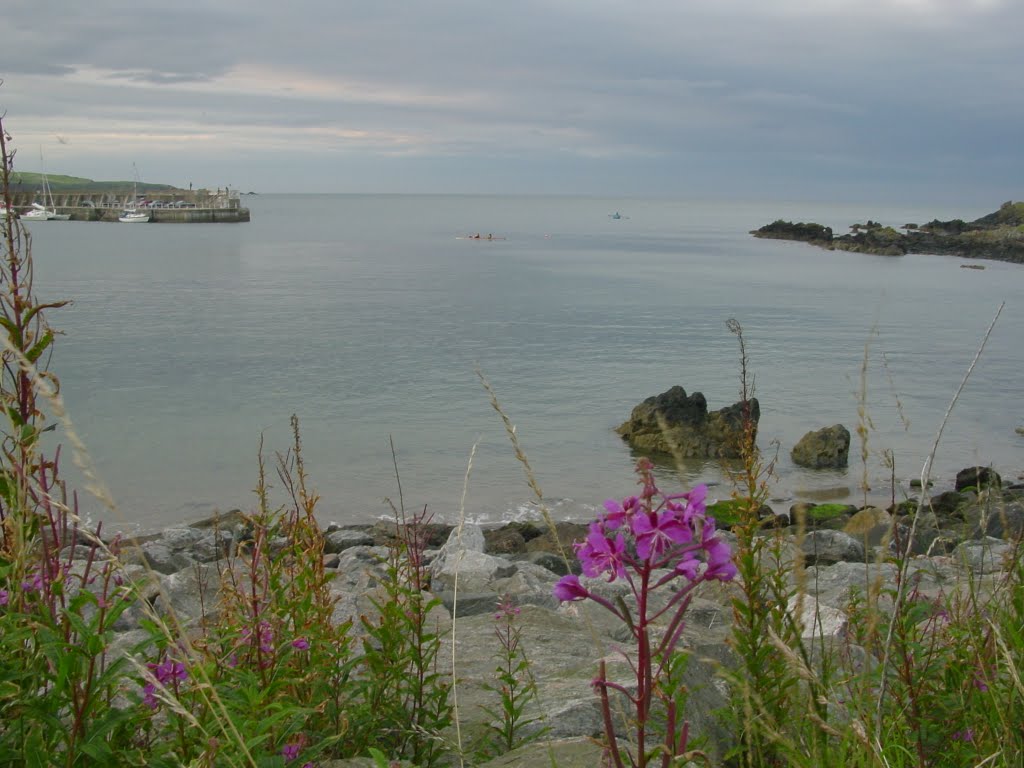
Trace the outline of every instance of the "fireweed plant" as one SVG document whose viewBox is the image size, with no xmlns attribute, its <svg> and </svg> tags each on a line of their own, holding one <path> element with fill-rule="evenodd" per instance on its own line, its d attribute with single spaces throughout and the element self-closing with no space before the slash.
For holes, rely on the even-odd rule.
<svg viewBox="0 0 1024 768">
<path fill-rule="evenodd" d="M 499 646 L 494 656 L 498 664 L 494 672 L 495 683 L 484 684 L 484 689 L 499 695 L 500 708 L 484 707 L 485 713 L 490 717 L 488 737 L 478 750 L 478 760 L 502 754 L 540 739 L 551 729 L 547 726 L 529 729 L 531 725 L 540 722 L 541 718 L 525 716 L 525 710 L 537 698 L 537 685 L 530 672 L 529 662 L 522 643 L 522 627 L 519 620 L 521 610 L 508 594 L 499 600 L 494 617 L 495 624 L 494 633 Z"/>
<path fill-rule="evenodd" d="M 635 647 L 632 654 L 625 654 L 635 677 L 635 692 L 624 684 L 609 680 L 603 660 L 593 686 L 600 697 L 605 729 L 606 751 L 616 768 L 629 764 L 641 768 L 655 763 L 667 768 L 687 753 L 688 725 L 678 710 L 676 692 L 665 686 L 684 628 L 684 617 L 697 587 L 707 581 L 729 581 L 737 574 L 728 544 L 716 534 L 714 518 L 705 513 L 706 486 L 700 485 L 686 493 L 664 495 L 656 486 L 650 461 L 639 459 L 636 469 L 641 487 L 640 495 L 605 502 L 606 513 L 591 524 L 586 539 L 574 545 L 584 576 L 610 582 L 621 579 L 629 584 L 633 605 L 622 599 L 613 602 L 590 588 L 575 573 L 562 577 L 555 586 L 554 594 L 561 602 L 592 600 L 627 625 Z M 611 692 L 625 696 L 630 710 L 631 746 L 620 745 L 612 711 Z M 655 594 L 664 591 L 670 595 L 656 608 Z M 664 625 L 660 638 L 654 632 L 656 623 Z"/>
<path fill-rule="evenodd" d="M 69 495 L 60 475 L 60 448 L 48 452 L 44 437 L 58 424 L 57 379 L 47 368 L 56 334 L 45 319 L 46 310 L 62 307 L 66 302 L 41 303 L 34 294 L 31 238 L 13 215 L 0 220 L 3 256 L 0 262 L 0 405 L 4 416 L 0 420 L 0 766 L 44 764 L 70 766 L 93 760 L 95 764 L 129 763 L 133 753 L 131 716 L 115 704 L 125 672 L 124 662 L 107 656 L 114 625 L 134 599 L 115 559 L 116 543 L 108 547 L 94 534 L 80 528 L 76 496 Z M 0 115 L 0 188 L 4 205 L 11 210 L 9 184 L 14 151 L 8 151 L 10 139 Z M 43 412 L 49 396 L 54 406 L 48 414 Z"/>
</svg>

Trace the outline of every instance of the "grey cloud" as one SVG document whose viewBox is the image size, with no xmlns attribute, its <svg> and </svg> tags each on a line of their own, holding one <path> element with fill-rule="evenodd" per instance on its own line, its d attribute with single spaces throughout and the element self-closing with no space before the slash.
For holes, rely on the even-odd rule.
<svg viewBox="0 0 1024 768">
<path fill-rule="evenodd" d="M 882 0 L 814 5 L 785 0 L 640 0 L 630 4 L 541 0 L 496 4 L 467 0 L 336 2 L 326 0 L 141 2 L 132 14 L 114 0 L 74 4 L 42 24 L 33 3 L 11 0 L 3 15 L 18 32 L 0 53 L 0 72 L 8 79 L 0 94 L 13 119 L 26 115 L 42 126 L 66 114 L 96 124 L 151 123 L 163 130 L 233 132 L 253 143 L 303 135 L 302 153 L 331 152 L 389 169 L 376 178 L 403 178 L 387 155 L 399 153 L 424 177 L 450 168 L 447 178 L 474 179 L 469 167 L 504 167 L 509 178 L 525 179 L 523 168 L 535 168 L 538 181 L 554 166 L 585 184 L 633 172 L 636 186 L 684 183 L 696 156 L 741 179 L 803 174 L 888 179 L 897 168 L 908 188 L 940 167 L 967 176 L 981 167 L 1000 179 L 1021 166 L 1013 142 L 1024 128 L 1024 84 L 1018 76 L 1024 59 L 1016 37 L 1024 26 L 1024 3 L 932 3 L 932 14 L 915 13 L 904 4 Z M 235 71 L 294 77 L 290 91 L 224 90 L 223 77 Z M 230 145 L 202 161 L 244 168 Z M 96 70 L 105 78 L 83 82 L 80 73 Z M 301 171 L 315 176 L 327 161 Z"/>
</svg>

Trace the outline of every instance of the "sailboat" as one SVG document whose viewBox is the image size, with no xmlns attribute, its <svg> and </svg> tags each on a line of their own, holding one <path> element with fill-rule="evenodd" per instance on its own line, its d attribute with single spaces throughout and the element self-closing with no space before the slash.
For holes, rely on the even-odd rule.
<svg viewBox="0 0 1024 768">
<path fill-rule="evenodd" d="M 23 220 L 36 221 L 45 221 L 49 220 L 66 221 L 70 219 L 70 214 L 58 214 L 48 182 L 43 161 L 41 148 L 40 153 L 42 184 L 41 192 L 43 203 L 33 202 L 32 209 L 20 215 Z"/>
<path fill-rule="evenodd" d="M 133 163 L 135 178 L 133 193 L 133 197 L 131 203 L 123 210 L 118 219 L 120 223 L 149 223 L 151 216 L 150 212 L 142 210 L 138 207 L 138 195 L 137 191 L 138 179 L 138 171 Z"/>
</svg>

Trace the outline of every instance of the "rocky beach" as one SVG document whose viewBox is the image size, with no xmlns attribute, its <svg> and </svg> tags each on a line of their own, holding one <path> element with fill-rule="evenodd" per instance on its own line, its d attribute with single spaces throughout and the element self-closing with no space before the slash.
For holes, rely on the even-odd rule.
<svg viewBox="0 0 1024 768">
<path fill-rule="evenodd" d="M 580 570 L 571 545 L 587 532 L 582 524 L 558 523 L 552 528 L 539 520 L 494 527 L 429 525 L 423 530 L 431 593 L 441 600 L 432 617 L 442 640 L 442 672 L 454 675 L 464 739 L 483 728 L 494 675 L 494 613 L 499 600 L 508 599 L 519 608 L 523 642 L 538 689 L 531 716 L 548 729 L 542 741 L 497 759 L 487 765 L 522 765 L 554 753 L 560 767 L 593 765 L 600 752 L 593 739 L 602 733 L 601 711 L 591 685 L 599 658 L 607 659 L 611 676 L 628 671 L 617 649 L 625 639 L 622 626 L 589 601 L 559 604 L 551 592 L 560 575 Z M 935 597 L 959 588 L 968 579 L 984 591 L 998 583 L 1011 558 L 1019 558 L 1024 522 L 1024 485 L 1005 482 L 988 468 L 968 467 L 953 481 L 955 489 L 918 501 L 911 499 L 890 508 L 797 504 L 787 510 L 761 509 L 763 536 L 777 537 L 792 584 L 806 590 L 805 598 L 791 606 L 809 632 L 841 645 L 847 641 L 850 591 L 877 581 L 892 588 L 898 570 L 892 559 L 898 549 L 910 548 L 908 572 L 920 596 Z M 122 543 L 120 555 L 127 576 L 140 585 L 142 597 L 164 617 L 174 617 L 186 631 L 217 611 L 214 593 L 221 582 L 240 567 L 251 525 L 245 512 L 237 511 Z M 727 703 L 719 671 L 736 663 L 728 643 L 736 583 L 705 583 L 688 610 L 683 645 L 692 656 L 686 672 L 691 732 L 703 738 L 704 750 L 716 761 L 734 738 L 713 714 Z M 327 526 L 322 530 L 324 564 L 331 571 L 336 622 L 373 613 L 390 545 L 395 541 L 395 523 L 382 522 L 366 526 Z M 115 652 L 126 652 L 147 636 L 137 625 L 142 613 L 136 605 L 116 624 Z M 631 598 L 623 581 L 585 580 L 589 589 L 611 600 Z M 326 765 L 372 765 L 355 759 Z"/>
</svg>

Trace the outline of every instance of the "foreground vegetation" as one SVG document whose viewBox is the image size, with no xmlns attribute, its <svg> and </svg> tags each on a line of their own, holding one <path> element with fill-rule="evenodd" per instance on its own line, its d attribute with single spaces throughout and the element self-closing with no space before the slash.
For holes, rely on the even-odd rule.
<svg viewBox="0 0 1024 768">
<path fill-rule="evenodd" d="M 81 524 L 75 492 L 60 479 L 68 449 L 102 497 L 102 488 L 65 414 L 50 360 L 55 335 L 47 319 L 61 304 L 40 304 L 33 293 L 31 240 L 14 219 L 4 222 L 0 302 L 3 422 L 0 438 L 0 766 L 311 766 L 356 755 L 422 766 L 473 764 L 545 739 L 545 725 L 530 714 L 537 692 L 515 605 L 503 600 L 496 616 L 490 728 L 470 743 L 462 743 L 457 705 L 458 681 L 445 671 L 426 557 L 430 515 L 395 507 L 394 538 L 370 607 L 354 619 L 339 619 L 316 512 L 318 499 L 304 468 L 298 423 L 293 420 L 293 444 L 268 467 L 259 457 L 255 506 L 246 516 L 245 536 L 232 541 L 218 584 L 204 597 L 204 620 L 186 629 L 142 593 L 139 578 L 122 562 L 122 542 Z M 753 420 L 747 417 L 733 504 L 735 547 L 719 535 L 700 486 L 684 494 L 662 494 L 641 461 L 639 493 L 609 503 L 573 556 L 584 572 L 558 580 L 554 595 L 564 603 L 594 603 L 619 623 L 632 677 L 614 680 L 594 649 L 595 698 L 601 703 L 607 759 L 614 766 L 709 764 L 699 733 L 691 733 L 686 721 L 687 692 L 681 682 L 689 652 L 680 640 L 691 600 L 704 582 L 735 582 L 730 641 L 738 663 L 721 669 L 730 704 L 718 715 L 735 736 L 725 760 L 730 766 L 995 766 L 1019 768 L 1024 758 L 1024 564 L 1018 543 L 999 582 L 984 585 L 967 575 L 939 598 L 925 598 L 908 574 L 909 543 L 897 539 L 892 560 L 899 575 L 894 585 L 870 582 L 849 597 L 850 635 L 841 639 L 801 625 L 789 606 L 808 597 L 801 560 L 786 554 L 783 539 L 764 528 L 760 513 L 772 483 L 772 458 L 755 445 Z M 146 635 L 127 654 L 114 652 L 115 629 L 132 613 Z M 489 393 L 543 510 L 543 496 L 507 417 Z M 753 400 L 741 326 L 729 323 L 740 346 L 741 403 Z M 597 587 L 610 581 L 627 583 L 627 597 L 608 601 Z M 9 140 L 0 125 L 4 197 L 8 197 Z M 285 494 L 280 504 L 271 500 L 269 474 Z M 69 445 L 54 446 L 58 427 Z"/>
</svg>

